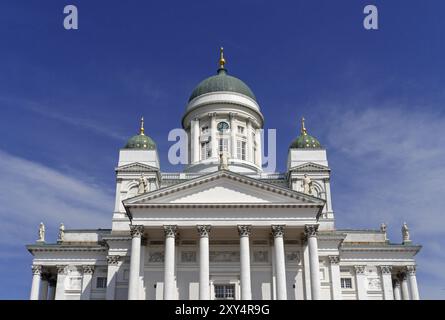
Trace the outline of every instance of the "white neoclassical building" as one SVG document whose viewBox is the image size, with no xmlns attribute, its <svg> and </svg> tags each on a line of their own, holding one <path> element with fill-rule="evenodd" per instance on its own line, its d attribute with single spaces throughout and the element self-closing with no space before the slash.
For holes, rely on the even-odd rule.
<svg viewBox="0 0 445 320">
<path fill-rule="evenodd" d="M 26 247 L 33 256 L 31 299 L 246 299 L 287 299 L 292 300 L 315 299 L 419 299 L 415 270 L 415 256 L 422 247 L 411 243 L 406 223 L 402 226 L 403 242 L 394 244 L 387 239 L 385 224 L 377 230 L 341 230 L 335 228 L 330 186 L 330 172 L 326 152 L 317 139 L 309 135 L 302 120 L 300 135 L 289 146 L 286 173 L 263 173 L 261 134 L 264 119 L 255 96 L 243 81 L 228 75 L 222 51 L 217 74 L 202 81 L 191 94 L 181 123 L 188 136 L 189 163 L 181 173 L 162 172 L 155 143 L 144 133 L 143 121 L 139 134 L 131 138 L 120 151 L 116 172 L 116 195 L 111 229 L 70 230 L 61 225 L 58 242 L 45 243 L 44 225 L 40 227 L 39 241 Z"/>
</svg>

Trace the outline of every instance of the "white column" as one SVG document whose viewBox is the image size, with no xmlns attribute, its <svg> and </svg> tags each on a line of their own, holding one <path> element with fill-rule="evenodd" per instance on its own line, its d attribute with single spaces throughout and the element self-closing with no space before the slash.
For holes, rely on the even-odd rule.
<svg viewBox="0 0 445 320">
<path fill-rule="evenodd" d="M 411 299 L 414 300 L 419 300 L 419 294 L 416 277 L 416 267 L 414 266 L 408 266 L 406 267 L 409 281 L 411 295 Z"/>
<path fill-rule="evenodd" d="M 211 144 L 211 157 L 217 159 L 216 161 L 218 164 L 219 160 L 218 143 L 217 134 L 216 113 L 209 113 L 210 121 Z"/>
<path fill-rule="evenodd" d="M 367 299 L 366 282 L 365 284 L 366 279 L 365 270 L 365 266 L 361 265 L 359 266 L 354 266 L 356 278 L 357 298 L 359 300 L 365 300 Z"/>
<path fill-rule="evenodd" d="M 64 285 L 67 272 L 66 267 L 65 265 L 60 265 L 58 266 L 57 267 L 57 278 L 56 287 L 55 300 L 65 300 L 65 287 Z"/>
<path fill-rule="evenodd" d="M 49 279 L 50 275 L 46 273 L 42 273 L 41 278 L 41 283 L 39 295 L 39 300 L 48 300 L 48 295 Z"/>
<path fill-rule="evenodd" d="M 303 262 L 304 268 L 303 273 L 304 271 L 305 299 L 308 300 L 312 300 L 311 286 L 310 275 L 310 264 L 309 251 L 307 239 L 306 237 L 303 237 Z"/>
<path fill-rule="evenodd" d="M 200 265 L 199 278 L 199 300 L 210 300 L 210 295 L 209 272 L 209 233 L 211 229 L 211 225 L 198 225 L 197 229 L 200 236 L 199 247 L 199 261 Z"/>
<path fill-rule="evenodd" d="M 54 279 L 49 279 L 48 297 L 48 300 L 55 300 L 56 288 L 56 280 Z"/>
<path fill-rule="evenodd" d="M 230 147 L 231 155 L 232 156 L 228 157 L 233 159 L 237 158 L 236 152 L 237 148 L 236 135 L 237 131 L 237 127 L 235 121 L 235 119 L 236 113 L 231 112 L 230 114 L 229 112 L 230 120 L 230 127 L 231 149 Z"/>
<path fill-rule="evenodd" d="M 253 147 L 252 134 L 252 125 L 251 120 L 249 117 L 246 122 L 246 135 L 247 139 L 246 144 L 247 151 L 246 155 L 247 161 L 253 162 L 253 155 L 252 151 Z"/>
<path fill-rule="evenodd" d="M 331 289 L 331 296 L 332 300 L 342 300 L 341 290 L 340 275 L 340 265 L 339 267 L 340 257 L 338 256 L 329 256 L 330 266 Z"/>
<path fill-rule="evenodd" d="M 309 251 L 310 269 L 311 289 L 312 300 L 320 300 L 321 296 L 320 295 L 321 284 L 320 283 L 320 273 L 318 251 L 318 244 L 317 237 L 318 225 L 305 225 L 305 232 L 307 236 L 308 245 Z"/>
<path fill-rule="evenodd" d="M 405 272 L 403 272 L 399 274 L 401 285 L 402 299 L 405 300 L 410 300 L 410 296 L 408 284 L 407 276 Z"/>
<path fill-rule="evenodd" d="M 270 228 L 272 228 L 272 232 L 274 239 L 274 244 L 275 258 L 276 268 L 277 290 L 277 300 L 287 300 L 286 274 L 285 263 L 284 240 L 283 241 L 284 235 L 284 225 L 274 225 Z"/>
<path fill-rule="evenodd" d="M 199 156 L 200 144 L 199 142 L 200 130 L 199 118 L 194 118 L 191 122 L 191 163 L 199 162 L 200 158 Z"/>
<path fill-rule="evenodd" d="M 118 270 L 119 270 L 119 264 L 120 256 L 118 255 L 108 255 L 107 258 L 108 269 L 107 270 L 107 281 L 106 296 L 106 300 L 114 300 L 115 298 L 116 279 Z"/>
<path fill-rule="evenodd" d="M 257 144 L 256 157 L 257 161 L 256 163 L 261 169 L 262 165 L 262 153 L 261 138 L 261 134 L 262 130 L 261 129 L 257 129 L 259 130 L 256 130 L 256 146 Z"/>
<path fill-rule="evenodd" d="M 273 239 L 271 239 L 270 244 L 271 242 L 270 248 L 271 252 L 272 276 L 272 300 L 276 300 L 277 298 L 277 293 L 276 295 L 277 290 L 276 277 L 276 272 L 275 253 Z"/>
<path fill-rule="evenodd" d="M 131 250 L 130 265 L 129 283 L 128 292 L 128 300 L 135 300 L 139 299 L 139 287 L 140 265 L 140 261 L 141 239 L 145 228 L 141 225 L 131 225 L 130 229 L 132 240 Z"/>
<path fill-rule="evenodd" d="M 144 281 L 145 275 L 145 254 L 147 242 L 147 238 L 141 238 L 140 260 L 139 281 L 139 298 L 140 300 L 144 300 L 146 299 L 145 286 L 145 279 Z"/>
<path fill-rule="evenodd" d="M 382 280 L 383 296 L 384 300 L 394 300 L 394 296 L 392 278 L 392 266 L 380 266 L 380 269 Z"/>
<path fill-rule="evenodd" d="M 82 265 L 83 271 L 82 285 L 81 300 L 89 300 L 91 299 L 92 279 L 94 271 L 94 266 L 92 265 L 84 265 L 83 267 Z"/>
<path fill-rule="evenodd" d="M 40 265 L 33 265 L 32 268 L 32 283 L 30 296 L 30 300 L 39 300 L 39 294 L 41 278 L 42 266 Z"/>
<path fill-rule="evenodd" d="M 394 300 L 401 300 L 401 292 L 400 283 L 399 279 L 395 279 L 393 283 L 394 296 Z"/>
<path fill-rule="evenodd" d="M 240 238 L 240 262 L 241 294 L 241 300 L 252 300 L 251 285 L 251 281 L 250 258 L 250 248 L 249 239 L 251 232 L 251 225 L 238 225 L 238 230 Z"/>
<path fill-rule="evenodd" d="M 164 268 L 164 300 L 171 300 L 175 299 L 176 294 L 175 289 L 175 241 L 177 226 L 173 225 L 164 225 L 165 243 Z"/>
</svg>

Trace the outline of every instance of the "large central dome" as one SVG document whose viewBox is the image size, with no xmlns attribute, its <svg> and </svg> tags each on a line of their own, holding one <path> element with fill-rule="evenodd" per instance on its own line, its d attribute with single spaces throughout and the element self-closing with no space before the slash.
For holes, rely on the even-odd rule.
<svg viewBox="0 0 445 320">
<path fill-rule="evenodd" d="M 198 85 L 193 91 L 189 99 L 189 102 L 195 98 L 204 94 L 212 92 L 226 91 L 239 93 L 249 97 L 256 101 L 255 96 L 252 91 L 244 82 L 237 78 L 227 74 L 227 70 L 224 68 L 219 68 L 217 75 L 212 76 L 202 81 Z"/>
</svg>

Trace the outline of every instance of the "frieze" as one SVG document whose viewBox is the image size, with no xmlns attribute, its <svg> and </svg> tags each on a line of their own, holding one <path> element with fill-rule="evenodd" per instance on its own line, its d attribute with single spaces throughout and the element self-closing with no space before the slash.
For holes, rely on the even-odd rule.
<svg viewBox="0 0 445 320">
<path fill-rule="evenodd" d="M 211 262 L 239 262 L 240 260 L 240 255 L 239 251 L 210 251 L 209 256 L 210 263 Z"/>
</svg>

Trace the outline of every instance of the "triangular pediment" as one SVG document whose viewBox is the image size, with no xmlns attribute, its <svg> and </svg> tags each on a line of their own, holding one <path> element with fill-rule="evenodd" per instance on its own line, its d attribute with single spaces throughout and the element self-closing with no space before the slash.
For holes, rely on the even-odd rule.
<svg viewBox="0 0 445 320">
<path fill-rule="evenodd" d="M 316 163 L 310 162 L 309 162 L 291 168 L 289 171 L 300 172 L 329 172 L 330 170 L 330 168 L 326 166 L 321 165 Z"/>
<path fill-rule="evenodd" d="M 152 166 L 137 162 L 133 163 L 132 163 L 117 167 L 116 169 L 115 167 L 116 172 L 157 172 L 160 170 L 157 168 Z"/>
<path fill-rule="evenodd" d="M 124 201 L 124 206 L 165 205 L 244 205 L 290 205 L 313 206 L 322 207 L 325 201 L 308 195 L 275 185 L 228 171 L 223 170 L 212 173 L 184 182 L 134 197 Z"/>
</svg>

